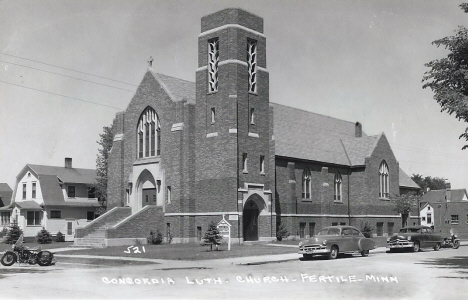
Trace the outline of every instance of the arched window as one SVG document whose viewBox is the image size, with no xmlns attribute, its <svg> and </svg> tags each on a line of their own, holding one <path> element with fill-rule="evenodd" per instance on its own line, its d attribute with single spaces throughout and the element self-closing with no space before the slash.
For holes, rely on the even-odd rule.
<svg viewBox="0 0 468 300">
<path fill-rule="evenodd" d="M 338 171 L 335 175 L 334 182 L 334 200 L 338 201 L 342 201 L 342 178 L 340 173 Z"/>
<path fill-rule="evenodd" d="M 147 107 L 142 113 L 138 122 L 137 133 L 137 157 L 140 158 L 149 157 L 153 157 L 160 154 L 160 125 L 158 117 L 154 109 Z"/>
<path fill-rule="evenodd" d="M 304 169 L 302 177 L 302 198 L 307 199 L 311 199 L 311 174 L 309 169 L 307 168 L 305 169 Z"/>
<path fill-rule="evenodd" d="M 380 164 L 379 173 L 379 197 L 382 198 L 389 198 L 389 176 L 388 167 L 385 161 L 381 161 L 383 162 Z"/>
</svg>

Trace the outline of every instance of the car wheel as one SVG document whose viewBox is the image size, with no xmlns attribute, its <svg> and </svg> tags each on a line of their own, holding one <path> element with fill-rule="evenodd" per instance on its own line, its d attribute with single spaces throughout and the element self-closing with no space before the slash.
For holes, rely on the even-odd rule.
<svg viewBox="0 0 468 300">
<path fill-rule="evenodd" d="M 313 255 L 311 254 L 303 254 L 303 259 L 305 260 L 309 260 L 313 258 Z"/>
<path fill-rule="evenodd" d="M 441 244 L 440 243 L 436 243 L 435 247 L 434 245 L 434 250 L 437 251 L 439 251 L 441 247 Z"/>
<path fill-rule="evenodd" d="M 336 246 L 332 246 L 331 249 L 330 253 L 328 254 L 328 258 L 331 259 L 336 259 L 338 257 L 339 251 L 338 247 Z"/>
<path fill-rule="evenodd" d="M 361 251 L 361 255 L 364 257 L 370 256 L 369 255 L 369 250 L 363 250 L 365 251 Z"/>
<path fill-rule="evenodd" d="M 397 251 L 397 249 L 393 248 L 391 248 L 388 250 L 392 253 L 398 252 Z"/>
<path fill-rule="evenodd" d="M 420 248 L 420 245 L 418 241 L 415 241 L 412 249 L 413 252 L 419 252 Z"/>
</svg>

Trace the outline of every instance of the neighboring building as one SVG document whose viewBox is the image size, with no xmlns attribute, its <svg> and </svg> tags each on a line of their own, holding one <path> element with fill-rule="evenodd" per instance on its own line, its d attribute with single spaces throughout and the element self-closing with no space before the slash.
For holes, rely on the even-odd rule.
<svg viewBox="0 0 468 300">
<path fill-rule="evenodd" d="M 450 229 L 456 231 L 459 238 L 468 238 L 468 194 L 466 189 L 451 189 L 450 184 L 447 182 L 445 190 L 432 190 L 423 195 L 421 203 L 421 213 L 420 211 L 422 225 L 429 222 L 429 217 L 435 232 L 447 236 L 450 234 Z"/>
<path fill-rule="evenodd" d="M 66 241 L 72 241 L 77 227 L 85 225 L 95 218 L 95 210 L 99 205 L 98 201 L 94 194 L 94 186 L 96 182 L 96 171 L 92 169 L 72 168 L 72 158 L 65 158 L 65 166 L 61 167 L 27 164 L 18 175 L 13 197 L 13 201 L 7 208 L 11 214 L 12 221 L 17 221 L 26 238 L 35 236 L 43 227 L 55 236 L 59 231 L 65 235 Z"/>
<path fill-rule="evenodd" d="M 5 208 L 10 205 L 13 192 L 13 191 L 7 183 L 0 183 L 0 231 L 4 228 L 9 226 L 10 224 L 10 211 Z"/>
<path fill-rule="evenodd" d="M 200 240 L 210 221 L 218 222 L 225 216 L 231 226 L 231 234 L 235 241 L 270 240 L 275 237 L 277 224 L 284 223 L 291 234 L 303 237 L 314 234 L 321 226 L 344 224 L 360 226 L 367 220 L 379 236 L 389 235 L 401 227 L 401 216 L 395 213 L 391 197 L 403 193 L 420 190 L 418 186 L 401 170 L 385 135 L 366 136 L 360 123 L 345 121 L 269 102 L 269 74 L 266 63 L 266 39 L 263 33 L 263 19 L 240 9 L 226 9 L 202 18 L 201 33 L 198 38 L 198 64 L 195 83 L 156 73 L 150 65 L 127 109 L 117 114 L 113 124 L 114 142 L 109 158 L 108 205 L 110 211 L 84 228 L 77 231 L 77 238 L 95 236 L 105 223 L 108 227 L 98 244 L 103 245 L 134 242 L 135 238 L 145 239 L 150 230 L 159 229 L 176 242 L 187 242 Z M 414 224 L 418 223 L 417 208 L 409 220 Z"/>
</svg>

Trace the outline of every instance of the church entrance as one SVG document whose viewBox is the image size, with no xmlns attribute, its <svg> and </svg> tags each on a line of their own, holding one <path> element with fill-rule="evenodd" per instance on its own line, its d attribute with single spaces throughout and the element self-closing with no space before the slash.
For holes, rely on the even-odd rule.
<svg viewBox="0 0 468 300">
<path fill-rule="evenodd" d="M 156 189 L 154 188 L 147 188 L 142 190 L 142 204 L 141 206 L 142 208 L 146 206 L 147 205 L 156 205 Z"/>
<path fill-rule="evenodd" d="M 252 200 L 248 200 L 244 206 L 243 215 L 243 233 L 244 241 L 258 241 L 258 218 L 260 211 L 256 203 Z"/>
</svg>

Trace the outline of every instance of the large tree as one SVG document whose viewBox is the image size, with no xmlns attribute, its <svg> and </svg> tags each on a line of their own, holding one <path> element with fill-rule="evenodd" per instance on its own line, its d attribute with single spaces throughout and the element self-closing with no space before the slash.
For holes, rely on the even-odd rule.
<svg viewBox="0 0 468 300">
<path fill-rule="evenodd" d="M 431 69 L 423 75 L 424 88 L 430 88 L 434 93 L 434 99 L 440 104 L 442 113 L 444 111 L 450 114 L 454 114 L 457 119 L 468 122 L 468 31 L 464 26 L 460 26 L 455 31 L 455 35 L 446 37 L 435 41 L 431 44 L 446 48 L 449 52 L 447 56 L 443 58 L 434 60 L 424 65 Z M 459 136 L 468 141 L 468 128 Z M 459 6 L 466 13 L 468 13 L 468 3 L 464 3 Z M 468 145 L 464 145 L 462 149 L 466 149 Z"/>
<path fill-rule="evenodd" d="M 108 159 L 110 151 L 112 147 L 113 141 L 113 134 L 112 127 L 105 126 L 103 128 L 103 132 L 100 136 L 100 140 L 96 142 L 100 145 L 96 161 L 96 167 L 98 179 L 98 182 L 96 186 L 96 195 L 99 200 L 100 206 L 97 211 L 98 214 L 102 214 L 106 209 L 107 190 L 108 172 Z"/>
<path fill-rule="evenodd" d="M 419 203 L 421 199 L 421 196 L 415 193 L 409 193 L 403 194 L 392 197 L 392 201 L 394 205 L 394 211 L 401 214 L 402 218 L 402 226 L 404 227 L 408 225 L 407 223 L 408 219 L 410 213 L 413 209 L 417 211 Z"/>
<path fill-rule="evenodd" d="M 445 183 L 446 179 L 438 177 L 434 177 L 428 176 L 423 177 L 423 175 L 418 174 L 414 174 L 410 177 L 415 183 L 419 185 L 423 192 L 423 193 L 427 192 L 427 189 L 434 190 L 441 190 L 446 188 Z"/>
</svg>

